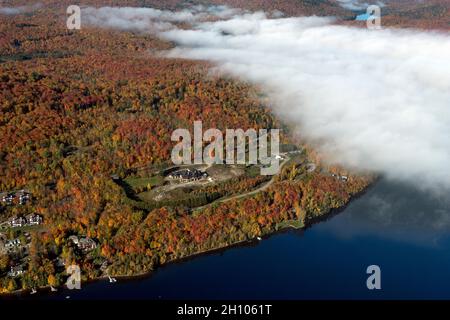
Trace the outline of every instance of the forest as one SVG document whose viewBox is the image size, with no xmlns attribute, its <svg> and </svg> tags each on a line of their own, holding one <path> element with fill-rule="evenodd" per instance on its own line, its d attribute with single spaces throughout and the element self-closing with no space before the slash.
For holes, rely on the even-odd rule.
<svg viewBox="0 0 450 320">
<path fill-rule="evenodd" d="M 190 208 L 204 204 L 205 192 L 193 192 L 191 200 L 155 206 L 137 205 L 110 176 L 115 175 L 124 179 L 138 168 L 151 168 L 170 165 L 171 133 L 177 128 L 192 128 L 193 121 L 202 120 L 205 127 L 222 129 L 231 128 L 253 129 L 268 128 L 283 128 L 282 142 L 300 146 L 301 138 L 290 135 L 288 126 L 281 123 L 271 112 L 267 102 L 259 98 L 259 89 L 245 83 L 210 72 L 210 65 L 204 62 L 163 58 L 151 53 L 170 48 L 171 44 L 146 34 L 91 28 L 71 32 L 65 28 L 61 5 L 52 10 L 43 7 L 35 12 L 13 16 L 0 15 L 0 191 L 27 189 L 33 194 L 33 201 L 21 206 L 1 206 L 0 220 L 4 221 L 14 216 L 36 213 L 43 217 L 43 225 L 29 230 L 31 237 L 24 273 L 17 278 L 6 275 L 15 262 L 13 258 L 4 254 L 0 256 L 0 292 L 11 292 L 20 289 L 63 285 L 67 275 L 57 262 L 62 260 L 64 265 L 78 264 L 81 268 L 84 281 L 106 274 L 99 267 L 106 262 L 110 275 L 134 275 L 149 272 L 169 261 L 223 247 L 277 231 L 283 221 L 300 221 L 305 225 L 316 218 L 342 206 L 371 183 L 374 177 L 362 174 L 349 174 L 349 181 L 345 183 L 324 172 L 340 168 L 329 168 L 312 149 L 308 149 L 309 160 L 318 164 L 319 169 L 298 179 L 295 167 L 288 168 L 268 190 L 242 199 L 214 204 L 193 212 Z M 215 198 L 250 190 L 264 181 L 260 176 L 209 187 L 207 203 Z M 72 235 L 85 236 L 96 240 L 97 248 L 85 255 L 67 239 Z M 10 230 L 6 235 L 11 240 L 19 235 Z M 141 1 L 122 1 L 129 4 Z"/>
</svg>

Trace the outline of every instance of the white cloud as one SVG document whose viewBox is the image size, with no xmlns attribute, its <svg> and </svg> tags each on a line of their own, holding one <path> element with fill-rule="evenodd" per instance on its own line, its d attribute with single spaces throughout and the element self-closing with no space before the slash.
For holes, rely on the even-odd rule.
<svg viewBox="0 0 450 320">
<path fill-rule="evenodd" d="M 215 22 L 196 22 L 189 31 L 175 28 L 158 33 L 162 38 L 175 42 L 178 47 L 167 54 L 170 56 L 213 61 L 222 70 L 236 77 L 262 86 L 272 101 L 274 112 L 288 121 L 295 124 L 299 134 L 313 142 L 328 155 L 330 160 L 352 167 L 381 173 L 392 179 L 409 182 L 424 188 L 448 192 L 450 188 L 450 41 L 449 35 L 422 31 L 384 30 L 377 31 L 332 25 L 333 18 L 305 17 L 270 19 L 262 12 L 251 14 L 243 14 Z M 174 21 L 168 18 L 160 21 Z"/>
<path fill-rule="evenodd" d="M 329 25 L 330 20 L 325 18 L 309 18 L 267 19 L 259 15 L 236 17 L 226 21 L 200 24 L 195 30 L 173 30 L 163 33 L 164 37 L 179 44 L 179 48 L 172 51 L 171 56 L 210 60 L 216 62 L 221 69 L 238 77 L 264 86 L 274 101 L 274 111 L 284 118 L 297 124 L 299 132 L 312 140 L 321 142 L 321 148 L 335 160 L 359 168 L 382 172 L 393 178 L 410 181 L 425 186 L 450 187 L 450 65 L 450 40 L 449 36 L 420 32 L 384 30 L 376 31 Z"/>
<path fill-rule="evenodd" d="M 20 7 L 0 7 L 0 14 L 11 15 L 13 15 L 21 13 L 21 11 Z"/>
<path fill-rule="evenodd" d="M 228 18 L 238 13 L 239 10 L 229 8 L 225 6 L 216 6 L 206 7 L 198 5 L 184 10 L 175 12 L 150 8 L 128 7 L 104 7 L 98 8 L 88 7 L 82 9 L 82 17 L 83 23 L 104 27 L 115 28 L 125 30 L 136 30 L 148 32 L 154 32 L 174 28 L 173 23 L 180 23 L 185 22 L 192 23 L 213 16 L 219 18 Z"/>
<path fill-rule="evenodd" d="M 39 3 L 37 3 L 37 4 L 25 6 L 11 7 L 1 7 L 0 5 L 0 14 L 9 15 L 15 15 L 27 12 L 32 11 L 39 9 L 42 5 Z"/>
</svg>

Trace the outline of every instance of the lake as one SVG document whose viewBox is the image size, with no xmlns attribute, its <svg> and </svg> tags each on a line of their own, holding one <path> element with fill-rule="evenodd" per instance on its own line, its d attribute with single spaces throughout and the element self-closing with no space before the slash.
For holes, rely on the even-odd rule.
<svg viewBox="0 0 450 320">
<path fill-rule="evenodd" d="M 357 21 L 364 21 L 368 20 L 371 16 L 370 14 L 366 13 L 358 15 L 357 15 L 355 19 Z"/>
<path fill-rule="evenodd" d="M 449 202 L 418 191 L 407 186 L 385 180 L 381 180 L 362 196 L 354 201 L 343 211 L 325 221 L 316 224 L 304 231 L 289 231 L 273 235 L 259 242 L 171 264 L 161 268 L 149 277 L 131 280 L 121 280 L 113 285 L 104 280 L 84 285 L 81 291 L 60 290 L 57 294 L 46 293 L 26 298 L 39 299 L 64 299 L 68 295 L 73 299 L 356 299 L 432 299 L 450 298 L 450 209 Z M 366 268 L 373 264 L 381 267 L 381 290 L 368 290 L 366 286 Z"/>
</svg>

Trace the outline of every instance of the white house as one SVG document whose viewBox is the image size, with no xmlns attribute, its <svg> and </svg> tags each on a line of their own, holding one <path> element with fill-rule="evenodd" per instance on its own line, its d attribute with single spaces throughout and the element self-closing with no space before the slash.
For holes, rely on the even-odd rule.
<svg viewBox="0 0 450 320">
<path fill-rule="evenodd" d="M 22 275 L 24 273 L 23 266 L 19 265 L 17 266 L 11 267 L 11 269 L 9 273 L 8 271 L 8 276 L 12 277 L 16 277 Z"/>
</svg>

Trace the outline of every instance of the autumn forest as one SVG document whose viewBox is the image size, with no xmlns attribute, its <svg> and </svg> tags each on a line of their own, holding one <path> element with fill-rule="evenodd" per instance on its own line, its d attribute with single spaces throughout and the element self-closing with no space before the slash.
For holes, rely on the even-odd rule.
<svg viewBox="0 0 450 320">
<path fill-rule="evenodd" d="M 271 113 L 268 101 L 262 98 L 258 88 L 211 71 L 209 62 L 165 58 L 155 53 L 171 48 L 172 44 L 149 34 L 103 29 L 93 27 L 69 31 L 65 26 L 64 4 L 54 5 L 55 10 L 47 9 L 45 0 L 42 8 L 25 14 L 0 16 L 0 193 L 27 190 L 32 198 L 24 203 L 0 204 L 0 222 L 32 214 L 42 216 L 42 222 L 35 226 L 17 227 L 4 227 L 0 230 L 5 242 L 18 239 L 27 244 L 26 253 L 12 250 L 0 254 L 0 293 L 50 286 L 57 287 L 65 283 L 67 276 L 64 266 L 75 264 L 80 266 L 83 280 L 93 279 L 107 275 L 126 276 L 148 273 L 167 262 L 267 235 L 290 225 L 302 228 L 334 209 L 340 208 L 369 185 L 373 177 L 349 172 L 342 168 L 328 166 L 315 151 L 298 136 L 291 135 L 289 124 L 284 124 Z M 177 128 L 191 128 L 195 120 L 202 120 L 205 127 L 223 129 L 230 128 L 282 128 L 282 144 L 301 151 L 292 154 L 268 188 L 263 187 L 271 178 L 260 177 L 253 168 L 240 168 L 239 177 L 183 192 L 183 201 L 166 200 L 157 204 L 157 190 L 165 185 L 163 171 L 172 166 L 170 156 L 173 145 L 171 134 Z M 71 236 L 93 240 L 95 245 L 78 246 Z M 249 192 L 258 188 L 262 191 L 224 201 L 219 200 Z M 22 269 L 19 275 L 9 273 L 20 265 Z M 307 163 L 314 164 L 314 171 L 304 167 Z M 137 181 L 146 181 L 140 186 L 132 185 Z M 152 201 L 146 201 L 145 195 L 152 197 Z"/>
</svg>

